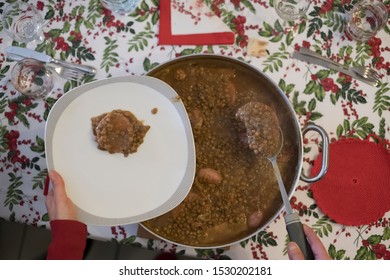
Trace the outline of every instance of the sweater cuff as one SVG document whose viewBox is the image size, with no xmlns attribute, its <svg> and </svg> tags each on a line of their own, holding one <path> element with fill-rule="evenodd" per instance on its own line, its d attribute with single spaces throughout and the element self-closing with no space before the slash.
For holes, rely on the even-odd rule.
<svg viewBox="0 0 390 280">
<path fill-rule="evenodd" d="M 69 220 L 55 220 L 50 222 L 51 228 L 51 234 L 52 240 L 49 246 L 47 259 L 82 259 L 83 257 L 86 244 L 87 232 L 87 226 L 79 221 Z"/>
</svg>

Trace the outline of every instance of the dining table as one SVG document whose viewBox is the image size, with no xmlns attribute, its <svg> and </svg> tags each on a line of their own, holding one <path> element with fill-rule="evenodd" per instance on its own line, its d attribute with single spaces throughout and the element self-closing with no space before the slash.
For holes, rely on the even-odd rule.
<svg viewBox="0 0 390 280">
<path fill-rule="evenodd" d="M 48 1 L 30 0 L 45 20 L 43 42 L 20 43 L 12 40 L 5 31 L 4 26 L 0 23 L 0 219 L 50 229 L 49 217 L 45 205 L 44 187 L 48 173 L 45 150 L 45 126 L 50 110 L 60 98 L 81 85 L 112 77 L 144 75 L 157 66 L 180 57 L 196 54 L 213 54 L 235 58 L 250 64 L 272 80 L 288 98 L 301 128 L 311 123 L 321 126 L 327 133 L 331 144 L 343 139 L 386 142 L 390 139 L 390 24 L 386 26 L 367 42 L 359 42 L 349 39 L 344 32 L 348 14 L 357 1 L 353 0 L 313 0 L 306 14 L 300 19 L 293 21 L 285 21 L 276 14 L 273 0 L 224 0 L 168 1 L 175 12 L 188 16 L 190 20 L 181 24 L 190 31 L 212 14 L 223 22 L 227 31 L 231 33 L 232 42 L 178 42 L 163 40 L 160 27 L 160 6 L 164 0 L 142 0 L 133 12 L 122 15 L 103 8 L 99 0 Z M 309 225 L 320 238 L 332 259 L 342 260 L 355 259 L 390 259 L 390 211 L 386 212 L 377 221 L 357 226 L 338 223 L 322 211 L 313 196 L 311 185 L 299 179 L 290 200 L 293 210 L 298 213 L 302 223 Z M 88 238 L 147 248 L 159 252 L 171 252 L 206 259 L 243 259 L 279 260 L 288 259 L 287 250 L 288 237 L 282 212 L 264 228 L 247 239 L 227 247 L 201 248 L 182 246 L 145 234 L 137 223 L 112 226 L 88 225 Z M 42 99 L 23 96 L 11 84 L 11 70 L 15 62 L 6 58 L 5 48 L 12 45 L 29 48 L 66 61 L 94 66 L 97 70 L 96 76 L 86 76 L 76 82 L 55 76 L 54 87 L 49 96 Z M 339 72 L 292 58 L 292 53 L 304 46 L 347 66 L 366 65 L 375 69 L 380 75 L 380 82 L 375 86 L 367 84 Z M 309 132 L 304 138 L 302 173 L 309 174 L 314 162 L 321 150 L 319 136 Z M 266 51 L 254 55 L 249 48 L 252 42 L 261 42 Z M 343 169 L 354 168 L 354 162 L 345 162 Z M 201 13 L 196 10 L 201 4 L 210 13 Z M 0 5 L 0 13 L 4 8 L 9 1 L 3 1 Z M 385 4 L 390 11 L 390 0 L 383 0 Z M 333 163 L 330 157 L 329 166 Z"/>
</svg>

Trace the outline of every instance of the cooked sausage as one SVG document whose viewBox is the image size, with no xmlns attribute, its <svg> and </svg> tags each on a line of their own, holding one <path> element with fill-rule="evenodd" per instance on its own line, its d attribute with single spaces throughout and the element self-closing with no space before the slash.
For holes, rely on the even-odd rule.
<svg viewBox="0 0 390 280">
<path fill-rule="evenodd" d="M 248 217 L 247 224 L 249 228 L 258 228 L 262 222 L 263 218 L 263 214 L 262 212 L 257 210 L 257 211 L 254 212 Z"/>
<path fill-rule="evenodd" d="M 189 112 L 189 118 L 193 129 L 199 129 L 201 128 L 203 123 L 203 119 L 202 112 L 198 109 L 194 109 L 190 111 Z"/>
<path fill-rule="evenodd" d="M 199 182 L 209 184 L 213 184 L 217 185 L 221 183 L 222 181 L 222 176 L 219 171 L 215 170 L 211 168 L 203 168 L 198 170 L 197 174 Z"/>
<path fill-rule="evenodd" d="M 224 83 L 224 92 L 226 93 L 227 97 L 227 98 L 229 105 L 233 105 L 235 103 L 237 96 L 237 92 L 235 84 L 231 81 L 229 80 Z"/>
</svg>

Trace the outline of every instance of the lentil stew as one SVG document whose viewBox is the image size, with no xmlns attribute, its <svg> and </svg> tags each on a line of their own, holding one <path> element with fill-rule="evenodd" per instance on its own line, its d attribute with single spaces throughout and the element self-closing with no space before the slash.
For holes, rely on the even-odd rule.
<svg viewBox="0 0 390 280">
<path fill-rule="evenodd" d="M 278 159 L 280 170 L 288 192 L 292 191 L 299 175 L 300 146 L 295 117 L 291 115 L 291 108 L 277 91 L 277 87 L 259 72 L 241 62 L 223 57 L 210 55 L 200 55 L 176 60 L 165 64 L 151 71 L 148 75 L 161 79 L 175 89 L 186 107 L 191 123 L 195 140 L 197 173 L 190 192 L 180 205 L 163 215 L 141 223 L 145 228 L 157 235 L 174 243 L 197 247 L 217 247 L 236 242 L 252 235 L 271 221 L 282 207 L 282 202 L 272 167 L 266 158 L 257 156 L 249 147 L 245 126 L 236 117 L 237 110 L 247 103 L 252 101 L 264 103 L 274 110 L 285 137 L 283 147 Z"/>
</svg>

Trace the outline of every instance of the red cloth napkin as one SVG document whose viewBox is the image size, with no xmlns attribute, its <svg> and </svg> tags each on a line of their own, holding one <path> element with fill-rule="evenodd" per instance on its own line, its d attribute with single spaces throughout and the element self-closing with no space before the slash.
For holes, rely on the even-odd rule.
<svg viewBox="0 0 390 280">
<path fill-rule="evenodd" d="M 321 210 L 330 218 L 340 224 L 356 226 L 373 223 L 383 216 L 386 212 L 390 210 L 390 154 L 384 145 L 374 143 L 367 140 L 347 139 L 330 143 L 329 166 L 327 174 L 319 181 L 311 185 L 313 196 Z M 317 174 L 320 168 L 321 162 L 321 155 L 315 161 L 311 174 Z"/>
<path fill-rule="evenodd" d="M 221 45 L 234 43 L 234 33 L 230 32 L 215 32 L 211 33 L 189 34 L 172 34 L 172 19 L 171 4 L 171 0 L 160 0 L 160 17 L 159 40 L 159 45 L 210 45 L 217 44 Z M 188 24 L 189 28 L 189 31 L 197 26 L 191 26 L 191 24 L 183 22 L 183 24 Z"/>
</svg>

